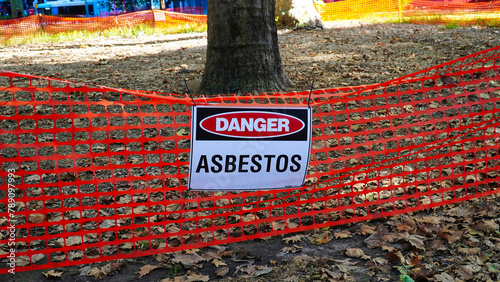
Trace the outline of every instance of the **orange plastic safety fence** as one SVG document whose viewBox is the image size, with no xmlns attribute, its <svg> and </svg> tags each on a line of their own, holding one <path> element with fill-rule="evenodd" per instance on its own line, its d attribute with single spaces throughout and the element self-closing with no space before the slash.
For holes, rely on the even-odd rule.
<svg viewBox="0 0 500 282">
<path fill-rule="evenodd" d="M 140 25 L 146 25 L 152 27 L 158 26 L 179 25 L 184 25 L 187 23 L 202 24 L 206 24 L 206 15 L 193 15 L 170 12 L 159 10 L 147 10 L 138 12 L 103 18 L 78 18 L 38 15 L 26 17 L 20 19 L 0 21 L 0 41 L 4 41 L 17 38 L 27 38 L 39 35 L 43 33 L 53 34 L 66 32 L 79 31 L 103 31 L 112 28 L 134 27 Z"/>
<path fill-rule="evenodd" d="M 378 14 L 385 14 L 398 12 L 398 0 L 345 0 L 344 1 L 334 2 L 316 6 L 318 10 L 320 10 L 323 22 L 324 21 L 349 20 L 360 19 Z"/>
<path fill-rule="evenodd" d="M 381 19 L 386 20 L 390 19 L 408 22 L 419 23 L 444 23 L 477 24 L 485 25 L 492 24 L 500 25 L 500 1 L 497 0 L 484 2 L 465 0 L 444 0 L 438 1 L 424 0 L 345 0 L 316 5 L 324 21 L 363 19 L 374 20 Z"/>
<path fill-rule="evenodd" d="M 92 87 L 66 81 L 0 71 L 0 250 L 1 272 L 8 272 L 10 259 L 15 262 L 17 271 L 57 267 L 189 249 L 354 222 L 409 212 L 499 193 L 500 107 L 500 46 L 380 84 L 351 88 L 319 90 L 312 94 L 313 119 L 311 156 L 305 186 L 299 189 L 246 192 L 196 192 L 187 190 L 190 150 L 191 100 L 183 95 L 152 93 L 103 87 Z M 234 95 L 195 99 L 196 104 L 283 106 L 307 103 L 309 92 L 253 95 Z"/>
</svg>

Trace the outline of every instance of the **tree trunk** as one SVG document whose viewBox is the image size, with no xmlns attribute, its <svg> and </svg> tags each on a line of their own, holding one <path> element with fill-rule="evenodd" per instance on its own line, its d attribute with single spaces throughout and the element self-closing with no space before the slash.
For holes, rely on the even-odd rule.
<svg viewBox="0 0 500 282">
<path fill-rule="evenodd" d="M 283 70 L 279 51 L 275 18 L 275 0 L 209 0 L 207 13 L 208 35 L 208 43 L 205 69 L 199 91 L 203 94 L 274 92 L 286 90 L 292 83 Z"/>
<path fill-rule="evenodd" d="M 11 14 L 12 18 L 19 18 L 18 13 L 18 11 L 22 11 L 20 12 L 23 13 L 21 17 L 24 15 L 23 10 L 24 12 L 23 3 L 21 0 L 10 0 L 11 6 Z"/>
</svg>

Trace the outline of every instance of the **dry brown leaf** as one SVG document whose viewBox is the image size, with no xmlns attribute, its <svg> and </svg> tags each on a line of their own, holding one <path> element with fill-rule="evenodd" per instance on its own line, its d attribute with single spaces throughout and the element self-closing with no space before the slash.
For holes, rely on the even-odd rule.
<svg viewBox="0 0 500 282">
<path fill-rule="evenodd" d="M 371 249 L 378 247 L 383 247 L 385 244 L 383 237 L 385 233 L 386 229 L 384 226 L 382 226 L 378 225 L 381 227 L 377 227 L 377 231 L 372 234 L 367 238 L 364 241 L 364 242 L 370 250 Z"/>
<path fill-rule="evenodd" d="M 480 231 L 493 232 L 499 229 L 499 225 L 492 219 L 493 220 L 485 220 L 481 222 L 477 223 L 475 227 Z"/>
<path fill-rule="evenodd" d="M 450 275 L 444 272 L 439 274 L 438 274 L 434 276 L 434 279 L 439 282 L 455 282 L 455 279 Z"/>
<path fill-rule="evenodd" d="M 196 253 L 190 254 L 181 254 L 177 253 L 174 255 L 174 259 L 172 259 L 172 262 L 175 263 L 180 263 L 186 266 L 191 266 L 198 263 L 206 260 L 205 258 Z"/>
<path fill-rule="evenodd" d="M 442 218 L 433 216 L 425 216 L 427 217 L 418 218 L 414 219 L 419 223 L 439 224 L 438 225 L 442 222 Z"/>
<path fill-rule="evenodd" d="M 425 248 L 424 242 L 426 239 L 425 237 L 417 235 L 410 235 L 409 237 L 408 235 L 407 241 L 413 246 L 419 249 L 424 250 Z"/>
<path fill-rule="evenodd" d="M 301 251 L 302 247 L 296 246 L 298 245 L 294 245 L 290 247 L 285 247 L 281 249 L 282 252 L 289 253 L 296 253 L 300 251 Z"/>
<path fill-rule="evenodd" d="M 104 279 L 102 278 L 106 277 L 106 273 L 105 273 L 98 268 L 96 266 L 89 271 L 88 276 L 92 276 L 97 279 Z"/>
<path fill-rule="evenodd" d="M 139 278 L 141 278 L 146 275 L 150 273 L 153 270 L 159 267 L 158 265 L 149 265 L 149 264 L 140 268 L 139 274 Z"/>
<path fill-rule="evenodd" d="M 272 226 L 273 230 L 282 230 L 286 228 L 286 222 L 283 220 L 272 221 Z"/>
<path fill-rule="evenodd" d="M 302 237 L 302 235 L 295 235 L 295 236 L 284 238 L 283 237 L 283 241 L 288 244 L 289 243 L 295 243 L 301 241 Z"/>
<path fill-rule="evenodd" d="M 232 256 L 234 255 L 234 251 L 232 250 L 228 250 L 230 251 L 222 251 L 218 253 L 221 258 L 233 257 Z"/>
<path fill-rule="evenodd" d="M 62 272 L 61 272 L 53 270 L 49 270 L 48 272 L 42 272 L 47 278 L 56 277 L 62 277 L 60 276 L 64 273 Z"/>
<path fill-rule="evenodd" d="M 410 226 L 399 223 L 398 222 L 397 229 L 400 231 L 407 231 L 413 229 Z"/>
<path fill-rule="evenodd" d="M 206 261 L 209 261 L 213 259 L 217 259 L 221 257 L 221 255 L 219 254 L 217 254 L 213 252 L 208 252 L 201 255 Z"/>
<path fill-rule="evenodd" d="M 185 250 L 186 254 L 194 254 L 202 250 L 198 249 L 187 249 L 189 250 Z"/>
<path fill-rule="evenodd" d="M 215 272 L 216 274 L 216 276 L 223 277 L 229 272 L 229 267 L 220 267 L 222 268 L 217 268 Z"/>
<path fill-rule="evenodd" d="M 222 266 L 228 265 L 222 260 L 220 259 L 213 259 L 212 263 L 217 267 Z"/>
<path fill-rule="evenodd" d="M 321 272 L 325 274 L 329 277 L 333 279 L 340 279 L 342 278 L 342 274 L 338 268 L 339 267 L 333 267 L 333 269 L 332 270 L 325 268 L 320 268 Z"/>
<path fill-rule="evenodd" d="M 123 263 L 121 262 L 114 262 L 110 264 L 110 269 L 114 271 L 121 269 L 123 267 Z"/>
<path fill-rule="evenodd" d="M 323 234 L 318 238 L 314 241 L 315 243 L 319 244 L 323 244 L 327 243 L 331 240 L 329 236 L 329 234 L 330 233 L 326 232 Z"/>
<path fill-rule="evenodd" d="M 481 251 L 481 249 L 479 248 L 463 248 L 459 247 L 458 250 L 459 253 L 465 255 L 478 255 Z"/>
<path fill-rule="evenodd" d="M 391 262 L 398 262 L 404 265 L 405 261 L 405 260 L 402 254 L 399 250 L 394 250 L 394 251 L 387 253 L 386 256 L 390 263 Z"/>
<path fill-rule="evenodd" d="M 247 273 L 248 274 L 253 275 L 257 270 L 255 265 L 243 265 L 245 266 L 241 266 L 240 270 L 243 272 Z"/>
<path fill-rule="evenodd" d="M 28 218 L 28 221 L 31 223 L 42 223 L 44 220 L 44 215 L 39 213 L 34 213 L 36 214 L 30 214 Z"/>
<path fill-rule="evenodd" d="M 209 276 L 204 275 L 200 274 L 192 274 L 187 276 L 185 281 L 187 282 L 191 282 L 200 281 L 205 282 L 210 280 Z"/>
<path fill-rule="evenodd" d="M 448 243 L 452 245 L 453 244 L 458 240 L 461 238 L 464 233 L 464 231 L 462 230 L 458 231 L 457 231 L 452 234 L 452 235 L 447 238 L 448 242 Z"/>
<path fill-rule="evenodd" d="M 262 266 L 258 266 L 256 267 L 260 270 L 254 272 L 253 275 L 255 277 L 261 276 L 270 273 L 273 269 L 273 267 Z"/>
<path fill-rule="evenodd" d="M 416 266 L 420 266 L 421 264 L 420 259 L 423 257 L 419 256 L 415 256 L 415 257 L 410 258 L 409 263 L 409 265 Z"/>
<path fill-rule="evenodd" d="M 351 232 L 347 230 L 345 230 L 338 232 L 334 232 L 334 234 L 333 234 L 336 239 L 340 239 L 339 238 L 343 239 L 352 237 L 352 236 Z"/>
<path fill-rule="evenodd" d="M 348 248 L 345 250 L 345 254 L 350 257 L 360 258 L 361 257 L 365 255 L 364 251 L 362 249 L 356 248 Z"/>
<path fill-rule="evenodd" d="M 363 224 L 360 229 L 359 233 L 362 235 L 370 235 L 374 233 L 376 228 L 375 227 L 364 224 Z"/>
</svg>

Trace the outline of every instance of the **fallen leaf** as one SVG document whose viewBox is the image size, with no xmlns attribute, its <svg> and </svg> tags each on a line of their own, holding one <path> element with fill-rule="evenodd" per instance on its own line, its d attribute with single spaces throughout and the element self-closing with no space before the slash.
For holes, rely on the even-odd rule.
<svg viewBox="0 0 500 282">
<path fill-rule="evenodd" d="M 111 270 L 115 270 L 114 271 L 121 269 L 123 267 L 123 263 L 121 262 L 114 262 L 110 264 L 110 265 Z"/>
<path fill-rule="evenodd" d="M 350 259 L 345 259 L 347 260 L 337 261 L 335 261 L 340 263 L 335 266 L 342 272 L 348 274 L 353 271 L 357 269 L 359 269 L 359 267 L 356 267 L 357 262 L 351 262 Z"/>
<path fill-rule="evenodd" d="M 463 248 L 459 247 L 458 250 L 459 253 L 465 255 L 478 255 L 481 251 L 481 249 L 479 248 Z"/>
<path fill-rule="evenodd" d="M 92 276 L 97 279 L 104 279 L 102 278 L 106 277 L 106 273 L 102 272 L 99 268 L 95 267 L 88 272 L 88 276 Z"/>
<path fill-rule="evenodd" d="M 421 258 L 420 256 L 416 256 L 411 258 L 410 257 L 409 265 L 414 266 L 420 266 L 421 264 L 420 260 Z"/>
<path fill-rule="evenodd" d="M 174 259 L 172 259 L 172 262 L 175 263 L 180 263 L 186 266 L 191 266 L 198 263 L 206 260 L 205 258 L 196 253 L 192 254 L 180 254 L 178 253 L 174 255 Z"/>
<path fill-rule="evenodd" d="M 223 260 L 219 259 L 215 259 L 211 262 L 217 267 L 221 266 L 225 266 L 226 264 Z"/>
<path fill-rule="evenodd" d="M 424 250 L 425 249 L 424 242 L 426 239 L 425 237 L 417 235 L 410 235 L 407 239 L 407 240 L 410 244 L 418 249 Z"/>
<path fill-rule="evenodd" d="M 398 262 L 404 265 L 405 261 L 405 260 L 402 254 L 399 250 L 395 250 L 386 254 L 386 256 L 390 263 L 391 262 Z"/>
<path fill-rule="evenodd" d="M 500 264 L 496 263 L 487 263 L 486 266 L 488 267 L 488 271 L 491 273 L 499 273 L 500 271 Z"/>
<path fill-rule="evenodd" d="M 332 270 L 325 268 L 320 268 L 321 272 L 327 275 L 328 276 L 333 279 L 340 279 L 342 278 L 342 274 L 338 268 L 339 267 L 334 267 L 333 270 Z"/>
<path fill-rule="evenodd" d="M 433 277 L 435 274 L 433 270 L 426 267 L 419 267 L 412 270 L 413 276 L 414 276 L 419 280 L 429 280 L 429 278 Z"/>
<path fill-rule="evenodd" d="M 482 221 L 476 224 L 476 228 L 481 231 L 492 232 L 493 232 L 499 229 L 499 225 L 492 219 L 493 220 L 488 220 Z"/>
<path fill-rule="evenodd" d="M 189 250 L 185 250 L 186 254 L 194 254 L 200 251 L 200 249 L 187 249 Z"/>
<path fill-rule="evenodd" d="M 439 282 L 455 282 L 455 280 L 452 276 L 447 273 L 443 272 L 443 273 L 438 274 L 434 276 L 434 279 Z"/>
<path fill-rule="evenodd" d="M 298 245 L 294 245 L 290 247 L 285 247 L 281 249 L 282 252 L 289 253 L 296 253 L 300 251 L 301 251 L 302 247 L 296 246 Z"/>
<path fill-rule="evenodd" d="M 383 237 L 386 234 L 388 234 L 388 231 L 386 227 L 382 225 L 379 225 L 376 231 L 367 238 L 364 241 L 364 242 L 370 250 L 371 249 L 378 247 L 383 247 L 385 244 Z"/>
<path fill-rule="evenodd" d="M 410 226 L 399 223 L 398 222 L 397 229 L 400 231 L 408 231 L 412 229 Z"/>
<path fill-rule="evenodd" d="M 39 213 L 34 213 L 36 214 L 30 214 L 28 218 L 28 221 L 31 223 L 42 223 L 44 220 L 44 215 Z"/>
<path fill-rule="evenodd" d="M 47 278 L 58 277 L 62 277 L 60 276 L 64 273 L 62 272 L 61 272 L 53 270 L 49 270 L 48 272 L 42 272 Z"/>
<path fill-rule="evenodd" d="M 253 275 L 257 270 L 255 265 L 242 265 L 238 267 L 237 266 L 237 271 L 240 270 L 243 272 L 247 273 L 248 274 Z"/>
<path fill-rule="evenodd" d="M 295 235 L 295 236 L 284 238 L 283 237 L 283 241 L 288 244 L 289 243 L 295 243 L 301 241 L 302 237 L 302 235 Z"/>
<path fill-rule="evenodd" d="M 457 85 L 453 78 L 449 76 L 441 75 L 438 76 L 440 77 L 442 81 L 445 86 L 450 84 L 453 85 L 457 86 Z"/>
<path fill-rule="evenodd" d="M 362 249 L 356 248 L 347 248 L 345 252 L 346 255 L 350 257 L 360 258 L 361 257 L 365 255 L 364 251 Z"/>
<path fill-rule="evenodd" d="M 453 244 L 458 240 L 461 238 L 464 233 L 464 231 L 462 230 L 458 231 L 457 231 L 447 238 L 448 242 L 448 243 L 452 245 Z"/>
<path fill-rule="evenodd" d="M 352 237 L 352 236 L 351 232 L 347 230 L 345 230 L 338 232 L 334 232 L 334 234 L 333 234 L 336 239 L 340 239 L 339 238 L 343 239 Z"/>
<path fill-rule="evenodd" d="M 315 243 L 320 244 L 324 244 L 329 242 L 330 241 L 329 234 L 330 233 L 326 232 L 323 234 L 318 238 L 314 241 Z"/>
<path fill-rule="evenodd" d="M 210 280 L 209 276 L 204 275 L 200 274 L 192 274 L 187 276 L 185 281 L 187 282 L 191 282 L 200 281 L 205 282 Z"/>
<path fill-rule="evenodd" d="M 262 269 L 253 273 L 254 277 L 256 277 L 264 275 L 269 273 L 274 269 L 271 267 L 266 267 Z"/>
<path fill-rule="evenodd" d="M 230 257 L 232 257 L 234 255 L 234 251 L 232 250 L 228 251 L 220 251 L 219 254 L 221 258 Z"/>
<path fill-rule="evenodd" d="M 223 277 L 229 272 L 229 267 L 220 267 L 222 268 L 217 268 L 215 272 L 216 274 L 216 276 Z"/>
<path fill-rule="evenodd" d="M 209 261 L 213 259 L 217 259 L 221 257 L 221 255 L 219 254 L 217 254 L 213 252 L 208 252 L 201 255 L 206 261 Z"/>
<path fill-rule="evenodd" d="M 140 268 L 139 274 L 139 278 L 140 278 L 148 274 L 153 270 L 159 267 L 158 265 L 149 265 L 149 264 Z"/>
<path fill-rule="evenodd" d="M 375 227 L 364 224 L 363 224 L 360 229 L 359 232 L 362 235 L 370 235 L 374 233 L 376 228 Z"/>
</svg>

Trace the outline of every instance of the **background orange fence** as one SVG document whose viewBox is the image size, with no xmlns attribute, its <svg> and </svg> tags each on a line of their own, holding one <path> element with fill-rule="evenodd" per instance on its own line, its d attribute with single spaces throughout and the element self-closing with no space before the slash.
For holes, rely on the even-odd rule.
<svg viewBox="0 0 500 282">
<path fill-rule="evenodd" d="M 422 23 L 448 23 L 467 24 L 498 25 L 500 22 L 500 1 L 496 0 L 487 1 L 465 0 L 344 0 L 318 5 L 315 7 L 319 10 L 324 21 L 347 20 L 361 19 L 386 21 L 390 20 L 403 22 Z"/>
<path fill-rule="evenodd" d="M 200 24 L 206 24 L 206 15 L 198 15 L 184 14 L 159 10 L 148 10 L 116 16 L 100 18 L 96 17 L 90 18 L 79 18 L 39 15 L 35 15 L 17 19 L 0 21 L 0 41 L 5 41 L 10 39 L 31 37 L 39 35 L 42 33 L 54 34 L 63 32 L 82 31 L 103 31 L 112 28 L 135 27 L 133 26 L 144 25 L 152 27 L 164 27 L 184 25 L 187 23 Z"/>
<path fill-rule="evenodd" d="M 468 0 L 441 0 L 437 1 L 429 0 L 346 0 L 327 3 L 315 4 L 324 21 L 349 20 L 386 21 L 420 23 L 451 23 L 468 25 L 472 24 L 485 25 L 500 25 L 500 0 L 494 0 L 487 2 L 476 2 Z M 32 37 L 44 33 L 53 34 L 62 32 L 79 31 L 103 31 L 110 28 L 127 27 L 133 27 L 141 24 L 153 27 L 163 27 L 183 25 L 187 23 L 206 24 L 206 16 L 177 13 L 160 10 L 150 10 L 116 16 L 101 18 L 82 18 L 36 15 L 18 19 L 0 21 L 0 42 L 11 39 Z"/>
</svg>

